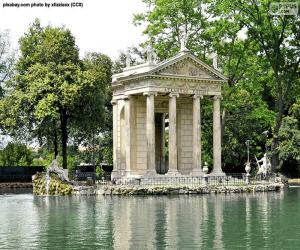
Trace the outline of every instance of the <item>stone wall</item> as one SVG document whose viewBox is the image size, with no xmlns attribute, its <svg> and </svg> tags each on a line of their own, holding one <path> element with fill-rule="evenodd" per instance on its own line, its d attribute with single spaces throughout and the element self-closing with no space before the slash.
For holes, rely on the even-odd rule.
<svg viewBox="0 0 300 250">
<path fill-rule="evenodd" d="M 149 185 L 145 186 L 137 185 L 108 185 L 104 186 L 82 187 L 75 187 L 73 193 L 75 195 L 168 195 L 191 194 L 210 194 L 233 193 L 239 193 L 262 192 L 273 192 L 282 190 L 284 187 L 284 185 L 279 183 L 272 183 L 274 184 L 260 185 L 231 186 L 216 186 L 194 185 Z"/>
</svg>

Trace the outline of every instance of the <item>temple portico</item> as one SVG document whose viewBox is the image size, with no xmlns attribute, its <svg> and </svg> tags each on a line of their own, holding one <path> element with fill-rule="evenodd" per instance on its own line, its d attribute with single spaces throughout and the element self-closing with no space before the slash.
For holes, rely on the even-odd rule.
<svg viewBox="0 0 300 250">
<path fill-rule="evenodd" d="M 187 51 L 182 51 L 178 55 L 163 62 L 156 64 L 151 60 L 144 64 L 125 68 L 123 72 L 113 76 L 113 141 L 113 177 L 120 177 L 164 175 L 169 176 L 188 175 L 199 176 L 203 175 L 201 155 L 202 148 L 201 143 L 201 134 L 206 132 L 201 130 L 201 103 L 204 98 L 213 98 L 213 174 L 222 174 L 221 163 L 221 122 L 220 117 L 221 85 L 227 80 L 219 71 L 204 63 Z"/>
</svg>

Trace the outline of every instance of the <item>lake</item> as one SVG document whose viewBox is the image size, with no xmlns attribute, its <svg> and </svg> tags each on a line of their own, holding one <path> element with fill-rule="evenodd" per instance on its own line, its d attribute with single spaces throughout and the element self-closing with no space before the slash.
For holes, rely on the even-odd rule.
<svg viewBox="0 0 300 250">
<path fill-rule="evenodd" d="M 163 196 L 104 197 L 36 197 L 31 194 L 14 194 L 0 195 L 0 249 L 161 249 L 286 249 L 300 249 L 300 187 L 292 187 L 287 190 L 275 193 L 200 195 Z"/>
</svg>

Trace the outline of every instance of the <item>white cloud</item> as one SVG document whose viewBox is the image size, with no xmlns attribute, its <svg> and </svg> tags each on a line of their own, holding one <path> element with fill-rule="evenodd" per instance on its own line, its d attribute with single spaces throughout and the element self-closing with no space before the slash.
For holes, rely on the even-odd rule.
<svg viewBox="0 0 300 250">
<path fill-rule="evenodd" d="M 13 46 L 17 48 L 17 41 L 26 31 L 35 18 L 40 18 L 42 25 L 50 24 L 54 26 L 59 26 L 64 25 L 71 30 L 76 39 L 79 49 L 82 56 L 85 52 L 92 51 L 108 54 L 112 59 L 116 58 L 120 50 L 125 50 L 127 46 L 137 45 L 144 40 L 141 27 L 135 27 L 132 23 L 134 13 L 143 12 L 147 7 L 139 0 L 78 0 L 83 3 L 83 8 L 45 8 L 3 8 L 3 3 L 32 3 L 73 2 L 69 0 L 4 0 L 0 0 L 0 30 L 9 29 Z"/>
</svg>

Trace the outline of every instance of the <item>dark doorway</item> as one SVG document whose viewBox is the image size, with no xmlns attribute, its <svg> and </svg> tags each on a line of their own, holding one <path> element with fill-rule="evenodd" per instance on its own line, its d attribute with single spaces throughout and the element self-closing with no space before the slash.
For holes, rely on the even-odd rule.
<svg viewBox="0 0 300 250">
<path fill-rule="evenodd" d="M 168 169 L 167 158 L 167 153 L 166 149 L 168 148 L 167 141 L 167 135 L 166 127 L 167 117 L 168 117 L 166 113 L 155 113 L 155 154 L 156 172 L 159 174 L 163 174 L 167 173 Z"/>
</svg>

